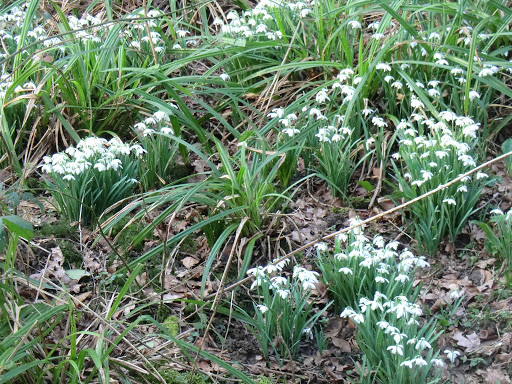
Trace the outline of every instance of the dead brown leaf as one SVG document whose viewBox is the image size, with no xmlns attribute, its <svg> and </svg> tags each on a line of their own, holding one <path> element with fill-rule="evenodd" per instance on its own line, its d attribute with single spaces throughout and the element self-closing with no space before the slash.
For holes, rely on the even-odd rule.
<svg viewBox="0 0 512 384">
<path fill-rule="evenodd" d="M 465 336 L 461 331 L 455 333 L 451 338 L 458 342 L 456 343 L 460 346 L 464 348 L 466 353 L 472 352 L 476 350 L 480 347 L 481 342 L 480 339 L 476 333 L 474 331 L 472 334 L 468 335 Z"/>
<path fill-rule="evenodd" d="M 199 260 L 189 256 L 190 257 L 186 257 L 181 261 L 184 266 L 188 269 L 192 268 L 199 263 Z"/>
</svg>

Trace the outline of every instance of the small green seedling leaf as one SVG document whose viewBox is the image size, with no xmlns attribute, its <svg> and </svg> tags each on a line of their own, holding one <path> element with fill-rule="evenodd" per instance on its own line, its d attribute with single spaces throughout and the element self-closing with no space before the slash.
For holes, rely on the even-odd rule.
<svg viewBox="0 0 512 384">
<path fill-rule="evenodd" d="M 4 225 L 13 233 L 28 240 L 32 239 L 34 235 L 32 225 L 28 222 L 15 215 L 2 216 Z"/>
<path fill-rule="evenodd" d="M 68 277 L 73 280 L 79 280 L 83 277 L 86 276 L 90 276 L 90 273 L 84 270 L 78 269 L 69 269 L 71 270 L 66 270 L 65 272 Z"/>
<path fill-rule="evenodd" d="M 356 182 L 368 192 L 370 192 L 374 191 L 375 187 L 369 182 L 365 180 L 361 181 Z"/>
<path fill-rule="evenodd" d="M 510 139 L 505 140 L 502 145 L 502 150 L 503 154 L 507 153 L 512 152 L 512 138 L 508 138 Z M 510 157 L 505 158 L 505 162 L 507 171 L 509 174 L 512 170 L 512 156 L 508 156 Z"/>
</svg>

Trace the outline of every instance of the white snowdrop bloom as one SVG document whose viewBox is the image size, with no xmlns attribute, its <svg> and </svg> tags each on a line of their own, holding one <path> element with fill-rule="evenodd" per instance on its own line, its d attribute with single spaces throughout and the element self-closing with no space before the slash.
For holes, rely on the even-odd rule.
<svg viewBox="0 0 512 384">
<path fill-rule="evenodd" d="M 394 153 L 390 156 L 395 160 L 399 160 L 401 157 L 399 153 Z"/>
<path fill-rule="evenodd" d="M 479 130 L 478 124 L 470 124 L 472 125 L 465 126 L 463 129 L 463 135 L 467 137 L 468 136 L 475 138 L 477 138 L 476 132 Z"/>
<path fill-rule="evenodd" d="M 443 151 L 442 151 L 438 150 L 440 151 L 435 151 L 435 155 L 440 159 L 442 159 L 450 154 L 447 153 L 449 152 Z"/>
<path fill-rule="evenodd" d="M 380 25 L 380 21 L 375 21 L 373 22 L 369 24 L 368 23 L 368 28 L 371 29 L 376 30 L 378 29 Z"/>
<path fill-rule="evenodd" d="M 456 351 L 445 350 L 444 352 L 447 356 L 448 360 L 449 359 L 453 364 L 455 360 L 460 354 L 460 352 Z"/>
<path fill-rule="evenodd" d="M 167 122 L 170 121 L 169 115 L 165 112 L 163 111 L 158 111 L 154 113 L 153 116 L 158 122 L 167 121 Z"/>
<path fill-rule="evenodd" d="M 361 29 L 361 23 L 359 21 L 353 20 L 351 21 L 349 21 L 348 24 L 352 29 Z"/>
<path fill-rule="evenodd" d="M 418 356 L 411 361 L 417 366 L 426 366 L 429 364 L 423 358 Z"/>
<path fill-rule="evenodd" d="M 353 275 L 353 271 L 349 268 L 347 267 L 343 267 L 339 269 L 338 272 L 340 272 L 346 275 L 348 274 Z"/>
<path fill-rule="evenodd" d="M 384 80 L 387 84 L 388 83 L 393 80 L 394 80 L 394 77 L 390 75 L 386 75 L 384 78 Z"/>
<path fill-rule="evenodd" d="M 226 81 L 230 80 L 230 75 L 226 73 L 223 73 L 218 76 L 224 81 Z"/>
<path fill-rule="evenodd" d="M 67 174 L 68 175 L 64 175 L 62 178 L 62 179 L 67 181 L 74 180 L 75 180 L 75 177 L 73 175 Z"/>
<path fill-rule="evenodd" d="M 380 321 L 376 323 L 379 328 L 381 328 L 383 330 L 387 329 L 387 328 L 389 325 L 389 323 L 385 321 Z"/>
<path fill-rule="evenodd" d="M 428 181 L 429 180 L 433 177 L 433 173 L 429 171 L 423 170 L 420 171 L 420 172 L 422 176 L 424 181 Z"/>
<path fill-rule="evenodd" d="M 284 110 L 281 108 L 276 108 L 272 110 L 272 112 L 267 115 L 267 117 L 272 118 L 277 118 L 275 117 L 282 118 L 284 115 Z"/>
<path fill-rule="evenodd" d="M 440 91 L 436 89 L 431 88 L 429 89 L 428 90 L 428 94 L 432 97 L 436 97 L 436 98 L 440 97 Z"/>
<path fill-rule="evenodd" d="M 381 276 L 376 276 L 375 278 L 375 282 L 380 283 L 389 283 L 389 280 Z"/>
<path fill-rule="evenodd" d="M 416 181 L 412 181 L 411 184 L 411 185 L 420 187 L 420 186 L 424 184 L 424 181 L 422 180 L 414 180 Z"/>
<path fill-rule="evenodd" d="M 316 244 L 315 245 L 315 249 L 316 247 L 318 251 L 322 252 L 326 252 L 328 250 L 328 246 L 327 243 L 323 242 L 321 242 Z"/>
<path fill-rule="evenodd" d="M 480 94 L 476 91 L 473 90 L 469 91 L 469 92 L 468 96 L 471 101 L 475 99 L 475 98 L 479 99 L 480 98 Z"/>
<path fill-rule="evenodd" d="M 438 65 L 443 65 L 448 66 L 449 64 L 449 62 L 445 59 L 440 59 L 442 60 L 437 60 L 436 63 Z"/>
<path fill-rule="evenodd" d="M 297 134 L 301 133 L 300 132 L 298 129 L 294 128 L 286 128 L 282 130 L 282 132 L 290 137 L 290 138 Z"/>
<path fill-rule="evenodd" d="M 476 167 L 476 164 L 472 157 L 470 155 L 466 155 L 464 154 L 459 156 L 458 155 L 458 160 L 462 161 L 464 166 L 475 167 Z"/>
<path fill-rule="evenodd" d="M 366 119 L 369 115 L 370 115 L 376 111 L 370 108 L 364 108 L 361 112 Z"/>
<path fill-rule="evenodd" d="M 411 107 L 414 109 L 420 108 L 424 108 L 425 107 L 423 103 L 418 99 L 414 97 L 411 100 Z"/>
<path fill-rule="evenodd" d="M 432 34 L 431 32 L 428 39 L 431 40 L 440 40 L 440 34 L 436 32 L 432 32 Z"/>
<path fill-rule="evenodd" d="M 488 68 L 484 68 L 479 72 L 478 76 L 480 77 L 484 77 L 491 76 L 495 73 L 494 72 L 492 69 Z"/>
<path fill-rule="evenodd" d="M 476 176 L 476 178 L 477 180 L 484 179 L 489 177 L 488 174 L 487 174 L 483 172 L 478 172 Z"/>
<path fill-rule="evenodd" d="M 315 135 L 321 143 L 322 142 L 330 142 L 330 135 L 328 130 L 324 128 L 320 128 L 318 133 Z"/>
<path fill-rule="evenodd" d="M 412 175 L 409 173 L 405 173 L 403 176 L 406 180 L 411 181 L 412 179 Z"/>
<path fill-rule="evenodd" d="M 409 44 L 409 46 L 413 49 L 417 47 L 418 43 L 415 41 L 411 41 Z"/>
<path fill-rule="evenodd" d="M 276 293 L 282 298 L 280 299 L 286 300 L 288 297 L 290 293 L 290 291 L 289 290 L 285 290 L 279 289 L 281 290 L 277 290 Z"/>
<path fill-rule="evenodd" d="M 403 346 L 401 345 L 393 345 L 395 346 L 390 346 L 386 349 L 389 351 L 393 354 L 397 354 L 403 356 Z"/>
<path fill-rule="evenodd" d="M 441 111 L 439 114 L 440 118 L 446 121 L 453 121 L 457 119 L 457 115 L 453 112 L 451 111 Z"/>
<path fill-rule="evenodd" d="M 340 317 L 345 318 L 349 317 L 355 314 L 356 314 L 354 310 L 352 308 L 348 307 L 346 307 L 342 312 L 340 315 Z"/>
<path fill-rule="evenodd" d="M 432 80 L 427 83 L 427 85 L 430 87 L 435 88 L 439 86 L 440 82 L 441 81 L 436 80 Z"/>
<path fill-rule="evenodd" d="M 438 164 L 434 162 L 429 162 L 428 165 L 432 168 L 434 168 L 438 166 Z"/>
<path fill-rule="evenodd" d="M 164 134 L 166 135 L 170 135 L 174 134 L 173 129 L 169 127 L 164 127 L 159 130 Z"/>
<path fill-rule="evenodd" d="M 318 119 L 319 116 L 323 116 L 322 112 L 319 109 L 315 108 L 311 108 L 309 112 L 309 115 L 312 116 L 316 117 Z"/>
<path fill-rule="evenodd" d="M 311 328 L 307 328 L 309 327 L 303 329 L 302 334 L 305 334 L 307 338 L 310 338 L 308 339 L 313 340 L 314 336 L 312 330 L 311 332 Z"/>
<path fill-rule="evenodd" d="M 354 323 L 359 324 L 364 322 L 364 316 L 361 314 L 357 314 L 355 313 L 351 315 L 350 318 Z"/>
<path fill-rule="evenodd" d="M 360 76 L 358 76 L 354 78 L 353 81 L 353 85 L 355 86 L 359 84 L 362 80 L 362 77 Z M 512 69 L 512 68 L 508 68 L 511 69 Z"/>
<path fill-rule="evenodd" d="M 431 363 L 434 365 L 438 367 L 444 367 L 444 362 L 440 359 L 433 359 L 432 358 Z"/>
<path fill-rule="evenodd" d="M 396 81 L 391 84 L 391 87 L 396 89 L 398 90 L 402 89 L 403 85 L 400 81 Z"/>
<path fill-rule="evenodd" d="M 452 301 L 453 300 L 459 299 L 461 296 L 461 292 L 457 290 L 454 290 L 449 293 L 449 296 Z"/>
<path fill-rule="evenodd" d="M 421 351 L 425 349 L 431 349 L 432 347 L 430 343 L 423 337 L 416 343 L 415 349 Z"/>
<path fill-rule="evenodd" d="M 382 33 L 376 33 L 372 35 L 372 38 L 378 41 L 384 38 L 386 36 Z"/>
<path fill-rule="evenodd" d="M 269 309 L 268 307 L 262 304 L 257 304 L 256 306 L 259 311 L 263 314 L 265 314 Z"/>
<path fill-rule="evenodd" d="M 504 215 L 504 212 L 502 210 L 498 209 L 494 209 L 490 211 L 491 214 L 496 215 Z"/>
<path fill-rule="evenodd" d="M 389 64 L 383 63 L 379 63 L 376 65 L 376 69 L 379 70 L 381 70 L 385 72 L 390 72 L 391 70 L 391 66 Z"/>
<path fill-rule="evenodd" d="M 376 116 L 372 118 L 372 124 L 380 128 L 385 127 L 389 126 L 388 125 L 381 117 Z"/>
<path fill-rule="evenodd" d="M 450 71 L 453 76 L 456 76 L 464 74 L 464 71 L 460 68 L 454 68 Z"/>
<path fill-rule="evenodd" d="M 457 188 L 457 192 L 466 193 L 468 190 L 467 186 L 463 185 L 462 185 Z"/>
<path fill-rule="evenodd" d="M 329 101 L 330 100 L 327 94 L 327 89 L 324 88 L 316 94 L 315 98 L 316 102 L 321 103 L 325 103 L 325 101 Z"/>
<path fill-rule="evenodd" d="M 411 369 L 413 368 L 413 365 L 414 361 L 412 360 L 407 360 L 403 361 L 400 365 L 401 366 L 405 366 Z"/>
<path fill-rule="evenodd" d="M 312 10 L 307 8 L 300 10 L 299 16 L 302 18 L 304 18 L 312 12 Z"/>
<path fill-rule="evenodd" d="M 391 333 L 392 338 L 393 337 L 395 344 L 399 344 L 403 338 L 407 337 L 407 335 L 403 333 L 393 332 L 395 333 Z"/>
<path fill-rule="evenodd" d="M 400 275 L 396 276 L 394 280 L 397 281 L 402 282 L 400 283 L 405 283 L 405 282 L 410 280 L 409 276 L 404 274 L 398 274 Z"/>
</svg>

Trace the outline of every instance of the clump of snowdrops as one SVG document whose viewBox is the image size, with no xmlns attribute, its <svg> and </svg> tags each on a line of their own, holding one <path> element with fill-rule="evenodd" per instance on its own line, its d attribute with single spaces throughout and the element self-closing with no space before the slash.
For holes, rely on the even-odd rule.
<svg viewBox="0 0 512 384">
<path fill-rule="evenodd" d="M 80 141 L 75 147 L 71 146 L 64 151 L 43 158 L 43 162 L 40 166 L 43 172 L 47 174 L 44 179 L 58 209 L 61 215 L 71 221 L 78 221 L 85 225 L 91 224 L 108 208 L 131 195 L 134 187 L 138 182 L 136 178 L 138 173 L 139 159 L 146 151 L 138 144 L 131 145 L 123 142 L 118 138 L 114 138 L 108 141 L 102 138 L 89 137 Z"/>
<path fill-rule="evenodd" d="M 497 256 L 507 261 L 510 269 L 510 265 L 512 261 L 512 209 L 506 212 L 499 209 L 495 209 L 491 211 L 492 216 L 489 223 L 478 223 L 480 227 L 484 230 L 486 236 L 485 241 L 485 247 L 492 255 Z"/>
<path fill-rule="evenodd" d="M 312 290 L 318 282 L 318 273 L 299 266 L 295 266 L 291 277 L 278 275 L 286 265 L 286 260 L 275 265 L 261 266 L 248 270 L 248 274 L 256 278 L 250 288 L 256 290 L 258 303 L 254 304 L 256 315 L 254 334 L 260 345 L 264 357 L 269 358 L 269 344 L 276 354 L 277 358 L 283 357 L 292 359 L 297 357 L 302 339 L 313 338 L 313 328 L 318 319 L 330 304 L 326 305 L 322 310 L 316 311 L 310 298 Z"/>
<path fill-rule="evenodd" d="M 145 191 L 167 184 L 170 180 L 177 155 L 178 146 L 172 141 L 173 129 L 168 125 L 170 118 L 166 112 L 160 111 L 156 111 L 153 115 L 134 125 L 134 129 L 141 144 L 147 152 L 142 160 L 144 166 L 139 168 L 140 180 Z"/>
<path fill-rule="evenodd" d="M 399 162 L 399 166 L 395 166 L 395 175 L 399 190 L 398 195 L 407 202 L 440 186 L 475 168 L 478 162 L 475 150 L 479 125 L 469 117 L 459 116 L 449 111 L 439 112 L 439 119 L 430 118 L 426 119 L 423 115 L 414 113 L 408 121 L 402 120 L 397 127 L 399 138 L 399 151 L 391 156 Z M 420 249 L 432 255 L 436 252 L 441 241 L 448 235 L 452 242 L 460 232 L 471 214 L 475 212 L 475 207 L 485 185 L 489 184 L 489 176 L 483 172 L 479 172 L 474 175 L 465 177 L 456 183 L 411 205 L 409 211 L 414 223 L 414 233 Z"/>
<path fill-rule="evenodd" d="M 395 241 L 386 243 L 383 237 L 379 235 L 370 240 L 364 234 L 360 227 L 356 227 L 347 234 L 341 234 L 335 238 L 334 254 L 329 254 L 327 245 L 323 243 L 317 244 L 318 265 L 328 289 L 334 301 L 336 309 L 340 311 L 344 308 L 357 306 L 361 297 L 373 297 L 376 292 L 380 292 L 388 297 L 394 297 L 400 295 L 411 297 L 417 296 L 418 288 L 414 289 L 413 284 L 414 275 L 417 268 L 430 266 L 424 257 L 417 257 L 407 249 L 398 252 L 399 243 Z M 352 219 L 349 224 L 354 225 L 358 223 L 358 219 Z"/>
</svg>

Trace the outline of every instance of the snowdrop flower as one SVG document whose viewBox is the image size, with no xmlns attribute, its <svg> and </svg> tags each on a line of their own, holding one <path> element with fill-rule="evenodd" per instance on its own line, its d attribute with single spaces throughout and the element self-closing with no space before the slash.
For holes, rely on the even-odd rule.
<svg viewBox="0 0 512 384">
<path fill-rule="evenodd" d="M 220 74 L 219 76 L 223 81 L 227 81 L 231 79 L 230 78 L 229 74 L 225 73 Z"/>
<path fill-rule="evenodd" d="M 484 179 L 489 177 L 486 173 L 482 172 L 478 172 L 476 176 L 476 178 L 477 180 Z"/>
<path fill-rule="evenodd" d="M 430 343 L 423 337 L 416 343 L 415 349 L 421 351 L 425 349 L 431 349 L 432 347 Z"/>
<path fill-rule="evenodd" d="M 389 283 L 389 280 L 381 276 L 376 276 L 375 278 L 375 282 L 380 283 Z"/>
<path fill-rule="evenodd" d="M 272 112 L 267 115 L 267 117 L 272 118 L 277 118 L 275 117 L 282 118 L 284 115 L 284 110 L 281 108 L 276 108 L 272 110 Z"/>
<path fill-rule="evenodd" d="M 450 292 L 449 296 L 451 300 L 455 300 L 461 297 L 461 292 L 457 290 L 455 290 Z"/>
<path fill-rule="evenodd" d="M 384 122 L 384 120 L 380 117 L 377 116 L 372 118 L 372 124 L 380 128 L 389 126 L 388 125 L 388 124 Z"/>
<path fill-rule="evenodd" d="M 475 99 L 475 98 L 479 99 L 480 98 L 480 94 L 476 91 L 473 90 L 469 91 L 469 92 L 468 96 L 471 101 Z"/>
<path fill-rule="evenodd" d="M 462 69 L 458 68 L 454 68 L 451 71 L 450 70 L 451 74 L 455 76 L 460 75 L 461 75 L 465 72 Z"/>
<path fill-rule="evenodd" d="M 266 306 L 262 304 L 258 304 L 256 305 L 258 310 L 263 314 L 269 310 L 270 309 Z"/>
<path fill-rule="evenodd" d="M 304 328 L 302 332 L 304 334 L 311 340 L 313 340 L 313 334 L 311 330 L 311 328 Z"/>
<path fill-rule="evenodd" d="M 431 88 L 432 89 L 428 89 L 428 94 L 432 97 L 440 97 L 440 93 L 439 90 Z"/>
<path fill-rule="evenodd" d="M 457 204 L 456 200 L 455 200 L 451 198 L 448 198 L 443 200 L 443 203 L 447 203 L 449 205 L 457 205 Z"/>
<path fill-rule="evenodd" d="M 388 75 L 384 77 L 384 81 L 387 83 L 388 83 L 393 80 L 394 80 L 394 77 L 390 75 Z"/>
<path fill-rule="evenodd" d="M 385 72 L 390 72 L 391 70 L 391 66 L 389 64 L 383 63 L 379 63 L 376 65 L 376 69 L 379 70 L 381 70 Z"/>
<path fill-rule="evenodd" d="M 316 247 L 318 251 L 322 252 L 326 252 L 328 249 L 328 247 L 326 243 L 324 242 L 319 243 L 315 244 L 315 248 Z"/>
<path fill-rule="evenodd" d="M 432 358 L 431 363 L 434 365 L 438 367 L 444 367 L 444 362 L 440 359 L 433 359 Z"/>
<path fill-rule="evenodd" d="M 361 23 L 359 21 L 353 20 L 351 21 L 349 21 L 348 24 L 353 29 L 361 29 Z"/>
<path fill-rule="evenodd" d="M 339 269 L 338 272 L 340 272 L 346 275 L 348 274 L 353 275 L 353 271 L 349 268 L 347 267 L 343 267 Z"/>
<path fill-rule="evenodd" d="M 186 30 L 176 30 L 176 33 L 178 37 L 182 38 L 186 37 L 187 34 L 190 34 L 190 32 Z"/>
<path fill-rule="evenodd" d="M 395 281 L 398 281 L 402 283 L 406 283 L 405 282 L 410 280 L 409 276 L 404 274 L 399 274 L 399 275 L 395 277 Z"/>
<path fill-rule="evenodd" d="M 317 93 L 315 97 L 315 100 L 319 103 L 323 103 L 330 100 L 327 94 L 327 89 L 323 89 Z"/>
<path fill-rule="evenodd" d="M 154 119 L 158 121 L 159 122 L 166 121 L 170 121 L 169 115 L 165 112 L 161 111 L 157 111 L 157 112 L 153 114 Z"/>
<path fill-rule="evenodd" d="M 371 114 L 375 112 L 376 111 L 370 108 L 364 108 L 361 112 L 366 119 L 370 114 Z"/>
<path fill-rule="evenodd" d="M 289 135 L 287 136 L 292 137 L 296 134 L 300 133 L 301 132 L 297 129 L 295 128 L 287 128 L 282 130 L 283 133 Z"/>
<path fill-rule="evenodd" d="M 378 41 L 384 38 L 386 36 L 382 33 L 376 33 L 372 35 L 372 38 Z"/>
<path fill-rule="evenodd" d="M 393 345 L 395 346 L 390 346 L 386 349 L 389 351 L 393 354 L 397 354 L 403 356 L 403 346 L 401 345 Z"/>
<path fill-rule="evenodd" d="M 447 356 L 447 358 L 452 362 L 450 363 L 454 363 L 455 359 L 460 355 L 460 352 L 456 351 L 445 350 L 444 352 Z"/>
<path fill-rule="evenodd" d="M 491 214 L 498 215 L 504 215 L 504 212 L 502 210 L 498 209 L 494 209 L 490 211 Z"/>
<path fill-rule="evenodd" d="M 495 73 L 494 72 L 491 68 L 484 68 L 479 72 L 478 76 L 481 77 L 491 76 Z"/>
<path fill-rule="evenodd" d="M 277 290 L 276 294 L 277 293 L 283 300 L 286 300 L 288 297 L 290 293 L 290 291 L 288 290 Z"/>
<path fill-rule="evenodd" d="M 420 108 L 424 108 L 425 107 L 423 103 L 418 99 L 414 97 L 411 100 L 411 107 L 414 109 Z"/>
</svg>

